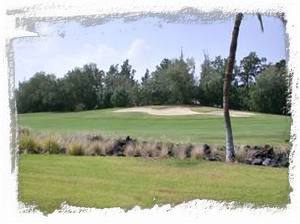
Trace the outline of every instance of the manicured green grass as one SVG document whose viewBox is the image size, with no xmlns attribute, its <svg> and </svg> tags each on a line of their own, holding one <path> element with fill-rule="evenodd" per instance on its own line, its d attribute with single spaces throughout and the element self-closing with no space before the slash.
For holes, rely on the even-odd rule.
<svg viewBox="0 0 300 224">
<path fill-rule="evenodd" d="M 147 140 L 158 140 L 182 143 L 195 143 L 224 144 L 224 122 L 222 116 L 197 115 L 181 116 L 154 116 L 143 113 L 117 113 L 111 112 L 116 109 L 106 109 L 104 110 L 98 110 L 81 112 L 65 113 L 42 113 L 20 114 L 18 118 L 19 124 L 23 127 L 28 127 L 35 131 L 64 132 L 99 132 L 105 135 L 124 136 L 130 135 L 135 138 Z M 247 117 L 232 117 L 232 121 L 235 144 L 248 144 L 255 145 L 260 144 L 287 145 L 286 139 L 288 141 L 291 121 L 290 117 L 266 114 L 256 114 L 255 116 Z M 205 111 L 209 111 L 210 108 L 204 107 Z"/>
<path fill-rule="evenodd" d="M 164 204 L 169 203 L 174 204 L 195 199 L 209 199 L 225 201 L 235 201 L 243 203 L 253 203 L 258 206 L 283 206 L 289 202 L 289 196 L 288 169 L 250 166 L 237 164 L 228 164 L 220 162 L 212 162 L 191 160 L 157 159 L 149 159 L 129 157 L 79 157 L 59 155 L 25 155 L 20 155 L 19 176 L 19 197 L 21 201 L 30 204 L 36 204 L 43 212 L 51 212 L 58 207 L 64 201 L 71 205 L 78 206 L 103 208 L 114 207 L 131 208 L 136 205 L 143 207 L 151 207 L 155 204 Z"/>
</svg>

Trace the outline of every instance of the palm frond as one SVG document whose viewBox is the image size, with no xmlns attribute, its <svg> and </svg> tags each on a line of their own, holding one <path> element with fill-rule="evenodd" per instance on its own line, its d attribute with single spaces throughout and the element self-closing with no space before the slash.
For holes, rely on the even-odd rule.
<svg viewBox="0 0 300 224">
<path fill-rule="evenodd" d="M 262 17 L 260 13 L 258 13 L 257 16 L 260 23 L 261 31 L 264 32 L 263 21 L 262 22 Z"/>
</svg>

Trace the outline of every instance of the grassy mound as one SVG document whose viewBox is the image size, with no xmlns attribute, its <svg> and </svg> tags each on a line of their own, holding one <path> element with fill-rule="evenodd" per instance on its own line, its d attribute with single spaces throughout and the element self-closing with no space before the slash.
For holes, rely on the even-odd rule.
<svg viewBox="0 0 300 224">
<path fill-rule="evenodd" d="M 191 143 L 224 144 L 224 121 L 222 116 L 217 116 L 204 114 L 183 116 L 155 116 L 143 113 L 114 113 L 114 109 L 99 110 L 67 113 L 42 113 L 20 114 L 18 120 L 21 127 L 28 127 L 34 131 L 63 132 L 99 132 L 104 135 L 111 136 L 130 136 L 141 140 L 170 142 L 175 143 Z M 279 145 L 287 145 L 291 121 L 291 117 L 275 115 L 255 113 L 255 116 L 245 117 L 232 117 L 232 122 L 235 144 L 239 144 L 260 145 L 269 144 L 274 146 Z M 193 110 L 197 110 L 196 106 Z M 210 109 L 205 107 L 206 110 Z"/>
</svg>

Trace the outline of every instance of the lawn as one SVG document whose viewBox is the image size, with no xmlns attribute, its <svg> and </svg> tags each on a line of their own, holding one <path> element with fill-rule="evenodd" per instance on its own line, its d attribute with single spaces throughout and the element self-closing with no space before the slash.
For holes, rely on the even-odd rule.
<svg viewBox="0 0 300 224">
<path fill-rule="evenodd" d="M 64 201 L 75 206 L 105 208 L 110 207 L 120 207 L 128 209 L 136 205 L 143 207 L 151 207 L 155 204 L 175 204 L 194 199 L 209 199 L 225 201 L 249 202 L 259 206 L 282 206 L 288 203 L 289 197 L 288 169 L 252 166 L 237 164 L 228 164 L 220 162 L 209 162 L 201 160 L 151 159 L 128 157 L 78 157 L 62 155 L 32 155 L 24 154 L 20 156 L 19 173 L 19 199 L 24 202 L 37 205 L 43 212 L 53 212 Z M 20 126 L 29 128 L 34 132 L 76 133 L 81 132 L 87 133 L 96 132 L 108 136 L 125 136 L 129 135 L 140 140 L 151 140 L 170 141 L 176 143 L 195 143 L 224 144 L 224 122 L 222 116 L 206 115 L 162 116 L 156 116 L 138 112 L 124 113 L 115 113 L 112 109 L 79 112 L 57 113 L 35 113 L 18 115 L 18 122 Z M 256 145 L 260 144 L 287 145 L 291 121 L 290 117 L 275 115 L 255 113 L 252 117 L 232 117 L 235 144 L 245 144 Z M 215 108 L 193 108 L 194 111 L 209 112 Z M 158 107 L 162 110 L 168 107 Z"/>
<path fill-rule="evenodd" d="M 99 132 L 104 135 L 123 136 L 129 135 L 135 138 L 146 140 L 154 140 L 169 141 L 179 143 L 195 143 L 224 144 L 224 121 L 222 116 L 204 115 L 172 116 L 155 116 L 144 113 L 117 113 L 111 112 L 115 109 L 105 109 L 103 110 L 97 110 L 80 112 L 62 113 L 42 113 L 20 114 L 18 120 L 20 126 L 29 128 L 34 131 L 65 132 Z M 290 117 L 275 115 L 255 113 L 255 116 L 247 117 L 232 117 L 232 122 L 235 144 L 248 144 L 255 145 L 260 144 L 287 145 L 291 121 Z M 209 111 L 210 108 L 205 107 L 204 109 Z"/>
<path fill-rule="evenodd" d="M 209 199 L 225 201 L 235 201 L 243 203 L 253 203 L 258 206 L 283 206 L 288 203 L 289 199 L 288 195 L 290 190 L 288 179 L 288 169 L 251 166 L 238 164 L 228 164 L 220 162 L 212 162 L 193 160 L 157 159 L 151 159 L 128 157 L 79 157 L 59 155 L 27 155 L 20 155 L 19 176 L 19 199 L 25 203 L 37 205 L 39 209 L 46 213 L 54 211 L 65 200 L 69 205 L 100 208 L 119 207 L 129 209 L 136 205 L 143 207 L 151 207 L 155 204 L 164 204 L 169 203 L 174 204 L 195 199 Z"/>
</svg>

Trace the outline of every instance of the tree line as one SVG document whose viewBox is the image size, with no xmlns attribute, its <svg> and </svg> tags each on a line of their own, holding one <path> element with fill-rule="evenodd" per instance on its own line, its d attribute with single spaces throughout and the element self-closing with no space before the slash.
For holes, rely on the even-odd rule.
<svg viewBox="0 0 300 224">
<path fill-rule="evenodd" d="M 135 79 L 135 71 L 127 59 L 121 64 L 111 65 L 106 72 L 98 68 L 96 64 L 92 63 L 70 70 L 63 78 L 58 78 L 53 74 L 47 74 L 43 72 L 37 72 L 27 81 L 20 82 L 16 92 L 16 96 L 18 113 L 56 111 L 79 111 L 105 108 L 153 105 L 177 105 L 181 104 L 192 105 L 201 105 L 222 107 L 223 83 L 227 59 L 218 56 L 211 60 L 206 54 L 201 66 L 200 79 L 195 78 L 195 62 L 193 58 L 184 59 L 182 54 L 179 58 L 172 59 L 164 58 L 152 73 L 147 69 L 140 82 Z M 251 52 L 234 67 L 229 94 L 230 109 L 254 111 L 279 114 L 287 114 L 287 97 L 288 91 L 286 61 L 282 59 L 276 63 L 267 63 L 266 58 L 260 58 L 255 52 Z"/>
</svg>

